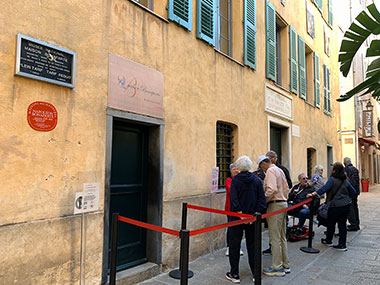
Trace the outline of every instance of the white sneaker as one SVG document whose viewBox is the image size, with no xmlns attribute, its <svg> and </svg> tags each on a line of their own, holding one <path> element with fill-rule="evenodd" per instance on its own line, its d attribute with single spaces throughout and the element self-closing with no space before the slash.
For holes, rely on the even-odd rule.
<svg viewBox="0 0 380 285">
<path fill-rule="evenodd" d="M 240 256 L 243 256 L 244 254 L 244 253 L 241 249 L 240 251 Z"/>
<path fill-rule="evenodd" d="M 229 256 L 229 247 L 227 247 L 225 254 L 225 256 Z"/>
</svg>

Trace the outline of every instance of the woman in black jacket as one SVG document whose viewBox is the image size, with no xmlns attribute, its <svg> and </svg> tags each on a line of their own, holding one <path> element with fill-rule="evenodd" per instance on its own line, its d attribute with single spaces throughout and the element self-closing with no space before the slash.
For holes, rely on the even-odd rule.
<svg viewBox="0 0 380 285">
<path fill-rule="evenodd" d="M 344 166 L 339 162 L 334 163 L 331 176 L 323 187 L 309 195 L 315 196 L 316 195 L 321 195 L 327 192 L 326 203 L 328 203 L 327 231 L 326 238 L 321 240 L 322 243 L 328 246 L 333 246 L 336 250 L 347 251 L 346 242 L 347 230 L 346 225 L 351 203 L 351 198 L 357 195 L 356 191 L 348 181 L 345 173 Z M 339 241 L 337 245 L 332 245 L 332 240 L 334 233 L 336 223 L 338 223 L 339 235 Z"/>
</svg>

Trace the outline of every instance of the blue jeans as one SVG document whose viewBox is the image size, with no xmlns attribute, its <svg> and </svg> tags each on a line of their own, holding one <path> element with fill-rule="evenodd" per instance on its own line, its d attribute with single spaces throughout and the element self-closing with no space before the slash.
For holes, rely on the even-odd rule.
<svg viewBox="0 0 380 285">
<path fill-rule="evenodd" d="M 310 214 L 310 210 L 308 209 L 301 209 L 298 214 L 299 218 L 298 228 L 301 229 L 305 223 L 306 219 L 308 218 Z"/>
</svg>

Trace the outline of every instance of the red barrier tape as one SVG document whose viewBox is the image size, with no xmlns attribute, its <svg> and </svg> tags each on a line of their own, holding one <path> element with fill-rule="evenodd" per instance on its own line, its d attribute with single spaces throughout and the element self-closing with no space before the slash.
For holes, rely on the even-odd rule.
<svg viewBox="0 0 380 285">
<path fill-rule="evenodd" d="M 306 200 L 297 204 L 280 210 L 273 212 L 262 215 L 262 218 L 265 218 L 276 215 L 277 214 L 291 210 L 301 206 L 302 205 L 303 205 L 312 201 L 312 198 L 310 198 Z"/>
<path fill-rule="evenodd" d="M 242 219 L 226 223 L 208 227 L 196 230 L 190 231 L 190 236 L 193 236 L 216 230 L 229 227 L 238 225 L 242 224 L 251 223 L 256 221 L 256 217 L 252 217 L 252 215 L 250 218 Z"/>
<path fill-rule="evenodd" d="M 127 218 L 122 216 L 118 216 L 118 220 L 131 224 L 141 227 L 156 231 L 165 233 L 177 236 L 179 236 L 179 231 L 176 231 L 171 229 L 165 228 L 158 226 L 149 224 L 139 221 Z"/>
<path fill-rule="evenodd" d="M 203 207 L 192 205 L 188 204 L 187 207 L 192 209 L 204 211 L 210 212 L 227 215 L 231 216 L 247 218 L 251 218 L 253 216 L 249 214 L 238 213 L 234 212 L 226 211 L 215 209 Z"/>
<path fill-rule="evenodd" d="M 252 217 L 251 215 L 245 214 L 240 214 L 232 212 L 225 211 L 208 208 L 191 205 L 187 205 L 188 209 L 189 208 L 200 210 L 213 212 L 215 213 L 226 214 L 226 213 L 231 216 L 244 215 L 244 217 L 248 216 L 247 218 L 222 224 L 217 225 L 204 228 L 191 231 L 190 232 L 190 236 L 193 236 L 220 229 L 247 223 L 254 222 L 256 221 L 256 217 Z M 262 215 L 262 218 L 266 218 L 274 215 L 294 209 L 312 201 L 312 197 L 308 199 L 295 205 L 273 212 Z M 232 214 L 238 214 L 236 215 L 230 215 Z"/>
</svg>

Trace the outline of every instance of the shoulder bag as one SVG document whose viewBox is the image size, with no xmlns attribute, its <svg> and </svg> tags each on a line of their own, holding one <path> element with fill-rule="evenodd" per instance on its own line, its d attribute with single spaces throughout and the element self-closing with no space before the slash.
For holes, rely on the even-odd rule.
<svg viewBox="0 0 380 285">
<path fill-rule="evenodd" d="M 332 195 L 330 200 L 329 201 L 324 203 L 319 207 L 317 212 L 319 216 L 325 219 L 327 219 L 328 215 L 328 210 L 330 202 L 332 201 L 335 195 L 336 195 L 343 184 L 345 180 L 344 179 L 337 189 Z"/>
</svg>

